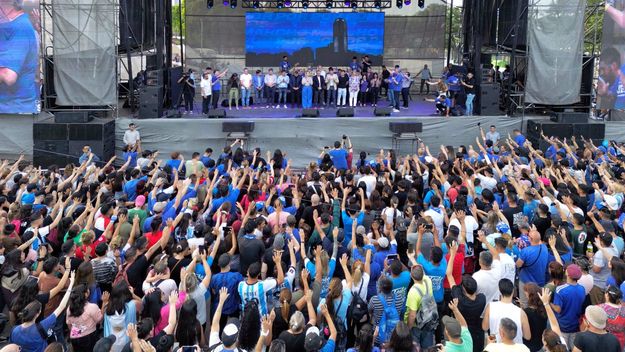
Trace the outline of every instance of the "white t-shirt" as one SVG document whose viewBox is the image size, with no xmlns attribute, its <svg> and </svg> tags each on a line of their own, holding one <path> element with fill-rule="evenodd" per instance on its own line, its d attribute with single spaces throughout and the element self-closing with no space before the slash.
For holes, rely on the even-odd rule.
<svg viewBox="0 0 625 352">
<path fill-rule="evenodd" d="M 353 283 L 352 288 L 352 292 L 354 295 L 359 294 L 359 295 L 363 300 L 363 301 L 367 302 L 368 285 L 370 280 L 370 275 L 366 273 L 363 273 L 361 279 L 359 283 Z M 342 282 L 342 286 L 345 290 L 347 284 L 345 279 L 343 279 Z"/>
<path fill-rule="evenodd" d="M 494 260 L 491 268 L 497 268 L 500 272 L 502 280 L 504 278 L 508 279 L 513 282 L 514 282 L 516 270 L 516 266 L 514 261 L 512 257 L 506 253 L 499 253 L 499 260 Z"/>
<path fill-rule="evenodd" d="M 467 215 L 464 221 L 466 229 L 466 241 L 469 242 L 474 242 L 474 233 L 478 228 L 478 224 L 474 217 L 473 216 Z M 455 218 L 450 221 L 449 227 L 453 225 L 459 228 L 460 230 L 461 226 L 460 223 L 457 218 Z"/>
<path fill-rule="evenodd" d="M 243 74 L 240 75 L 240 82 L 242 87 L 246 88 L 250 88 L 252 84 L 252 75 L 248 73 L 248 74 L 243 73 Z"/>
<path fill-rule="evenodd" d="M 482 188 L 491 190 L 495 189 L 497 184 L 497 180 L 494 178 L 480 174 L 476 174 L 476 178 L 480 179 Z"/>
<path fill-rule="evenodd" d="M 362 182 L 365 183 L 366 187 L 366 195 L 368 199 L 370 197 L 372 192 L 375 188 L 377 181 L 375 176 L 371 175 L 363 175 L 358 181 L 358 183 Z"/>
<path fill-rule="evenodd" d="M 513 345 L 508 345 L 501 343 L 492 343 L 488 345 L 484 348 L 484 352 L 530 352 L 529 348 L 523 344 L 519 343 L 517 343 Z"/>
<path fill-rule="evenodd" d="M 438 231 L 438 235 L 440 241 L 444 238 L 444 215 L 441 210 L 439 213 L 435 210 L 430 208 L 424 212 L 425 217 L 426 216 L 430 216 L 432 219 Z"/>
<path fill-rule="evenodd" d="M 489 303 L 495 300 L 499 300 L 500 294 L 498 285 L 501 278 L 500 272 L 498 268 L 492 268 L 492 266 L 490 270 L 480 270 L 476 272 L 472 275 L 477 283 L 477 293 L 482 293 L 486 298 L 486 303 Z"/>
<path fill-rule="evenodd" d="M 211 96 L 212 94 L 212 79 L 210 75 L 208 79 L 202 79 L 200 83 L 201 95 L 204 97 Z"/>
<path fill-rule="evenodd" d="M 132 130 L 125 130 L 123 140 L 124 144 L 134 146 L 140 139 L 140 134 L 138 130 L 130 131 Z"/>
</svg>

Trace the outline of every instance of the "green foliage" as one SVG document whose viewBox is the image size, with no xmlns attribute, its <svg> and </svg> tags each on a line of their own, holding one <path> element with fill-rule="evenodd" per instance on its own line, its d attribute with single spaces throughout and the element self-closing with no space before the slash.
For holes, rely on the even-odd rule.
<svg viewBox="0 0 625 352">
<path fill-rule="evenodd" d="M 182 5 L 176 4 L 172 6 L 172 31 L 174 36 L 181 36 L 180 29 L 180 24 L 182 21 L 182 26 L 183 34 L 186 33 L 186 28 L 185 13 L 186 11 L 185 0 L 179 0 Z M 182 6 L 182 19 L 180 16 L 180 6 Z"/>
<path fill-rule="evenodd" d="M 602 33 L 603 28 L 604 10 L 603 6 L 604 0 L 587 0 L 587 16 L 585 17 L 584 30 L 584 52 L 592 53 L 601 51 Z"/>
</svg>

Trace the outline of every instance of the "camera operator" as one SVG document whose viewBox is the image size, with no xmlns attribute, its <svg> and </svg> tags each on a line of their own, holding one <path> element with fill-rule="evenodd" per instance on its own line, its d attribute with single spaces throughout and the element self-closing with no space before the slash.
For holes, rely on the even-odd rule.
<svg viewBox="0 0 625 352">
<path fill-rule="evenodd" d="M 178 80 L 178 84 L 182 85 L 182 97 L 184 98 L 185 114 L 189 114 L 193 112 L 195 89 L 193 72 L 190 68 L 187 73 L 183 73 L 182 77 Z"/>
</svg>

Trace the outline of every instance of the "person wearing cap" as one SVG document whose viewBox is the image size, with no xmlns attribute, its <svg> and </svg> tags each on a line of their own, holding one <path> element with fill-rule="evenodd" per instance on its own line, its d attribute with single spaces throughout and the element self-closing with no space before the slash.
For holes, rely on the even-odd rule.
<svg viewBox="0 0 625 352">
<path fill-rule="evenodd" d="M 594 285 L 589 295 L 592 304 L 600 304 L 603 300 L 603 295 L 607 284 L 607 280 L 611 271 L 608 265 L 609 262 L 613 256 L 618 256 L 617 250 L 613 247 L 613 237 L 608 233 L 602 232 L 595 240 L 595 245 L 598 250 L 596 253 L 588 252 L 586 254 L 588 258 L 592 263 L 592 267 L 590 273 L 592 276 Z"/>
<path fill-rule="evenodd" d="M 324 345 L 324 340 L 321 336 L 321 332 L 316 326 L 312 326 L 307 329 L 304 346 L 306 352 L 333 352 L 337 343 L 336 338 L 337 340 L 338 333 L 332 317 L 329 312 L 325 304 L 320 304 L 319 311 L 327 325 L 330 333 L 328 339 Z"/>
<path fill-rule="evenodd" d="M 211 297 L 217 297 L 221 288 L 227 288 L 228 296 L 222 307 L 222 317 L 220 323 L 221 328 L 225 327 L 227 320 L 231 318 L 235 318 L 239 316 L 241 303 L 237 291 L 239 283 L 245 279 L 239 272 L 231 271 L 230 265 L 231 261 L 231 253 L 222 253 L 218 259 L 218 265 L 220 269 L 220 272 L 212 276 L 209 288 L 211 292 Z M 218 301 L 213 299 L 212 306 L 212 311 L 217 310 Z"/>
<path fill-rule="evenodd" d="M 467 323 L 460 310 L 459 309 L 459 300 L 455 298 L 449 303 L 449 307 L 455 318 L 448 316 L 443 316 L 441 321 L 444 327 L 445 341 L 446 339 L 445 352 L 473 352 L 473 339 L 471 334 L 469 331 Z"/>
<path fill-rule="evenodd" d="M 239 325 L 234 322 L 229 322 L 221 331 L 220 324 L 223 306 L 230 295 L 227 288 L 224 287 L 219 290 L 218 301 L 211 323 L 210 332 L 208 342 L 209 349 L 213 352 L 230 351 L 238 351 L 238 345 Z"/>
<path fill-rule="evenodd" d="M 141 140 L 139 131 L 136 128 L 136 124 L 131 122 L 128 129 L 124 133 L 123 139 L 124 145 L 134 147 L 138 144 L 140 144 L 140 140 Z"/>
<path fill-rule="evenodd" d="M 582 277 L 581 268 L 575 264 L 569 264 L 565 271 L 566 283 L 555 288 L 554 298 L 551 307 L 555 313 L 563 336 L 567 345 L 571 348 L 577 332 L 579 332 L 579 319 L 582 313 L 583 304 L 586 296 L 584 288 L 576 282 Z"/>
<path fill-rule="evenodd" d="M 573 345 L 572 352 L 589 352 L 593 351 L 610 352 L 618 352 L 622 351 L 618 340 L 614 335 L 607 332 L 606 328 L 608 317 L 605 311 L 600 306 L 591 305 L 586 308 L 580 328 L 581 332 L 576 335 Z"/>
<path fill-rule="evenodd" d="M 132 224 L 133 220 L 135 216 L 139 217 L 139 226 L 143 226 L 148 214 L 145 208 L 146 199 L 144 195 L 138 195 L 134 201 L 134 208 L 128 210 L 128 222 Z"/>
</svg>

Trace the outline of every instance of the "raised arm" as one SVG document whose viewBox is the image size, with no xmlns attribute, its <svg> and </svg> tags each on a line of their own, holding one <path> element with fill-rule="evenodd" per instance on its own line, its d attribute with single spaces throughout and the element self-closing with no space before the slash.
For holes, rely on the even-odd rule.
<svg viewBox="0 0 625 352">
<path fill-rule="evenodd" d="M 65 293 L 60 303 L 54 311 L 53 314 L 57 317 L 58 317 L 62 314 L 66 307 L 69 300 L 70 295 L 74 285 L 75 277 L 75 273 L 71 271 L 70 278 L 70 282 L 66 292 Z"/>
<path fill-rule="evenodd" d="M 223 306 L 225 302 L 229 296 L 228 290 L 226 287 L 222 287 L 219 291 L 219 299 L 218 304 L 213 317 L 211 325 L 210 333 L 213 334 L 213 333 L 218 334 L 220 333 L 220 322 Z"/>
</svg>

